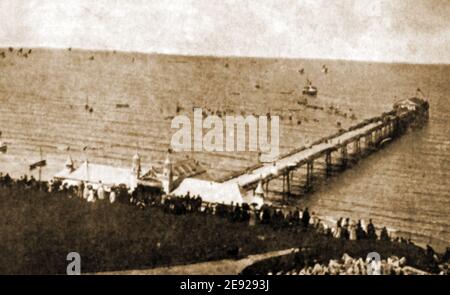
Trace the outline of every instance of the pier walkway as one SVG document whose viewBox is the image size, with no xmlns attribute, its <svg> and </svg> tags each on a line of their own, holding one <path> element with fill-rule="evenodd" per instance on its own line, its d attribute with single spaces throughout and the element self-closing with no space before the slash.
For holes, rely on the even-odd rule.
<svg viewBox="0 0 450 295">
<path fill-rule="evenodd" d="M 224 184 L 236 183 L 242 188 L 252 189 L 256 187 L 259 182 L 267 187 L 265 191 L 268 191 L 269 182 L 273 179 L 278 178 L 283 178 L 283 193 L 290 193 L 293 180 L 293 172 L 298 169 L 306 167 L 306 182 L 305 189 L 308 190 L 312 187 L 314 174 L 314 162 L 323 157 L 325 161 L 320 161 L 325 163 L 325 176 L 331 176 L 332 168 L 336 163 L 344 169 L 347 165 L 349 158 L 356 159 L 360 158 L 365 152 L 378 149 L 383 143 L 392 139 L 398 136 L 408 128 L 417 118 L 421 119 L 428 116 L 428 104 L 419 100 L 410 99 L 402 102 L 402 104 L 395 106 L 393 110 L 380 116 L 366 120 L 346 130 L 342 130 L 337 134 L 322 139 L 306 147 L 299 148 L 285 155 L 280 156 L 276 161 L 260 165 L 246 170 L 223 181 Z"/>
</svg>

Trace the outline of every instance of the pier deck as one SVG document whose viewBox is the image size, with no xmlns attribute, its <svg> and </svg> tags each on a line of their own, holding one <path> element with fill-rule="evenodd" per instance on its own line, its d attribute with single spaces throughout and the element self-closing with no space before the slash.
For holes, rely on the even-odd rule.
<svg viewBox="0 0 450 295">
<path fill-rule="evenodd" d="M 297 168 L 320 157 L 329 152 L 335 151 L 344 146 L 383 127 L 385 123 L 381 121 L 376 121 L 378 122 L 371 123 L 360 128 L 347 132 L 323 142 L 313 145 L 310 147 L 293 154 L 282 157 L 272 163 L 268 163 L 262 167 L 257 168 L 245 174 L 238 176 L 225 182 L 236 182 L 242 187 L 248 186 L 256 183 L 261 180 L 266 181 L 280 176 L 283 172 Z"/>
<path fill-rule="evenodd" d="M 347 167 L 347 163 L 350 155 L 353 159 L 358 159 L 363 155 L 363 151 L 373 151 L 380 147 L 384 140 L 393 138 L 398 136 L 411 126 L 418 122 L 426 121 L 428 117 L 428 102 L 416 98 L 412 98 L 397 103 L 392 111 L 385 113 L 380 116 L 366 120 L 346 130 L 342 130 L 338 133 L 329 137 L 320 140 L 308 146 L 297 149 L 285 155 L 280 156 L 277 160 L 248 169 L 223 181 L 224 184 L 237 184 L 242 188 L 254 188 L 259 182 L 266 185 L 266 192 L 268 189 L 269 181 L 276 178 L 283 178 L 283 193 L 290 193 L 293 180 L 293 172 L 303 166 L 306 166 L 306 182 L 305 189 L 308 190 L 312 187 L 314 176 L 313 172 L 315 160 L 324 157 L 326 177 L 332 175 L 332 157 L 340 159 L 338 163 L 342 168 Z M 332 155 L 337 152 L 339 155 Z"/>
</svg>

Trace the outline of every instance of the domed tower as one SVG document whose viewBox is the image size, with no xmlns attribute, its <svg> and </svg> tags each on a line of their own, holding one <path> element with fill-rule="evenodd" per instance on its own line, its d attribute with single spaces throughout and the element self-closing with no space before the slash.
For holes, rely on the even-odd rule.
<svg viewBox="0 0 450 295">
<path fill-rule="evenodd" d="M 265 194 L 265 192 L 263 186 L 263 181 L 261 176 L 260 179 L 256 188 L 253 195 L 251 203 L 255 206 L 259 208 L 264 204 Z"/>
<path fill-rule="evenodd" d="M 140 178 L 141 174 L 141 160 L 139 154 L 136 152 L 132 159 L 132 172 L 133 174 L 137 179 Z"/>
<path fill-rule="evenodd" d="M 258 184 L 255 190 L 255 197 L 260 197 L 258 198 L 264 199 L 265 192 L 263 188 L 262 180 L 261 179 L 258 183 Z"/>
<path fill-rule="evenodd" d="M 168 194 L 172 191 L 173 187 L 173 171 L 172 162 L 168 153 L 167 156 L 163 166 L 163 173 L 161 179 L 163 187 L 163 191 L 167 194 Z"/>
<path fill-rule="evenodd" d="M 132 168 L 130 178 L 130 190 L 133 191 L 138 185 L 138 181 L 141 175 L 141 162 L 139 154 L 136 152 L 134 156 L 132 158 Z"/>
</svg>

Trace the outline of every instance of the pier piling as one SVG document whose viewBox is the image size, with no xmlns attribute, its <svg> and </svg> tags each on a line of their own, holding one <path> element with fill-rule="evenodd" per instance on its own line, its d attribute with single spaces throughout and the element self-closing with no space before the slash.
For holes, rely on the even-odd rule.
<svg viewBox="0 0 450 295">
<path fill-rule="evenodd" d="M 306 193 L 312 189 L 314 181 L 314 161 L 325 156 L 325 174 L 326 178 L 330 177 L 333 171 L 332 156 L 333 152 L 340 153 L 340 165 L 342 169 L 348 167 L 349 153 L 349 147 L 351 157 L 356 160 L 369 153 L 376 150 L 385 139 L 398 137 L 402 134 L 410 127 L 416 126 L 428 120 L 428 110 L 429 106 L 428 102 L 416 98 L 412 98 L 395 104 L 392 111 L 384 113 L 380 116 L 367 119 L 363 122 L 351 127 L 346 131 L 321 139 L 310 146 L 297 149 L 283 156 L 276 160 L 277 169 L 273 169 L 274 163 L 261 166 L 249 172 L 247 171 L 224 182 L 236 182 L 241 187 L 250 187 L 262 180 L 266 187 L 266 192 L 269 192 L 269 181 L 278 178 L 283 177 L 283 195 L 290 195 L 293 181 L 293 175 L 296 170 L 303 168 L 306 163 L 306 183 L 304 187 Z"/>
</svg>

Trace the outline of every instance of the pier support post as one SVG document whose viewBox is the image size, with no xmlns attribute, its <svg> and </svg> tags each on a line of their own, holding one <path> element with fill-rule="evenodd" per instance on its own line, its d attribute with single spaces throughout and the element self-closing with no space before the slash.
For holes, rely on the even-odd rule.
<svg viewBox="0 0 450 295">
<path fill-rule="evenodd" d="M 306 181 L 306 185 L 305 190 L 308 191 L 312 188 L 313 178 L 313 161 L 309 161 L 311 162 L 307 162 L 307 170 Z"/>
<path fill-rule="evenodd" d="M 369 150 L 371 149 L 373 144 L 372 141 L 372 133 L 368 133 L 370 134 L 366 134 L 365 137 L 365 141 L 366 149 L 370 149 Z"/>
<path fill-rule="evenodd" d="M 286 196 L 290 196 L 291 190 L 291 178 L 290 174 L 291 174 L 289 170 L 283 172 L 283 197 Z"/>
<path fill-rule="evenodd" d="M 384 125 L 382 129 L 382 139 L 383 139 L 387 138 L 389 134 L 388 129 L 388 124 L 386 125 Z"/>
<path fill-rule="evenodd" d="M 394 137 L 398 137 L 400 132 L 400 122 L 398 117 L 396 117 L 394 121 L 393 128 L 393 135 Z"/>
<path fill-rule="evenodd" d="M 383 140 L 382 129 L 383 128 L 380 128 L 376 130 L 376 132 L 377 142 L 376 140 L 377 145 Z"/>
<path fill-rule="evenodd" d="M 287 195 L 290 196 L 291 192 L 291 177 L 290 175 L 291 173 L 288 169 L 286 176 L 287 191 Z"/>
<path fill-rule="evenodd" d="M 388 125 L 388 134 L 391 138 L 393 134 L 393 123 L 391 120 Z"/>
<path fill-rule="evenodd" d="M 360 144 L 360 139 L 358 138 L 354 141 L 353 145 L 354 145 L 353 147 L 353 151 L 356 159 L 359 159 L 361 151 Z"/>
<path fill-rule="evenodd" d="M 326 176 L 329 177 L 331 176 L 332 172 L 332 164 L 331 151 L 328 151 L 326 154 L 325 162 L 326 166 L 325 172 L 326 170 Z"/>
<path fill-rule="evenodd" d="M 346 168 L 348 160 L 347 144 L 346 146 L 346 144 L 341 147 L 341 162 L 342 168 Z"/>
</svg>

